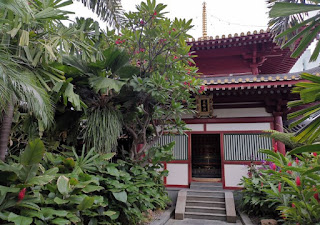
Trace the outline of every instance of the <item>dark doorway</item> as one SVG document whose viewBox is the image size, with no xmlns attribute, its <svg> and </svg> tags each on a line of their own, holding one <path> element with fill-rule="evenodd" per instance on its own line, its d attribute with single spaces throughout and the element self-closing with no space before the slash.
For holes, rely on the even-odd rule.
<svg viewBox="0 0 320 225">
<path fill-rule="evenodd" d="M 197 178 L 221 178 L 221 165 L 220 142 L 220 134 L 192 134 L 191 138 L 192 146 L 192 177 Z"/>
</svg>

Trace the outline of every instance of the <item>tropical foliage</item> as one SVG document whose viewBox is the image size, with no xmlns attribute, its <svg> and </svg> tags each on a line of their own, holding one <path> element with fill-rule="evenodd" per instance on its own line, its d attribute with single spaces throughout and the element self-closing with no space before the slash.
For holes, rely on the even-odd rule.
<svg viewBox="0 0 320 225">
<path fill-rule="evenodd" d="M 114 153 L 95 155 L 93 149 L 85 154 L 85 149 L 80 156 L 73 150 L 72 154 L 65 153 L 59 155 L 46 152 L 43 143 L 38 139 L 29 143 L 26 149 L 19 158 L 9 158 L 8 163 L 0 162 L 0 190 L 1 194 L 0 203 L 0 223 L 11 222 L 18 225 L 23 224 L 112 224 L 136 224 L 146 219 L 144 212 L 160 208 L 165 208 L 170 201 L 164 189 L 162 176 L 168 171 L 155 172 L 161 168 L 159 162 L 164 160 L 163 156 L 170 158 L 172 145 L 158 149 L 162 156 L 153 159 L 153 164 L 146 167 L 135 165 L 127 161 L 119 160 L 115 163 L 108 162 L 114 155 Z"/>
<path fill-rule="evenodd" d="M 320 166 L 320 160 L 318 154 L 320 152 L 318 144 L 299 147 L 291 151 L 284 156 L 280 153 L 276 153 L 270 150 L 263 150 L 261 151 L 269 156 L 266 162 L 259 168 L 252 167 L 255 175 L 250 178 L 244 178 L 245 183 L 249 184 L 248 180 L 251 180 L 251 184 L 244 190 L 244 199 L 249 207 L 249 209 L 257 209 L 261 203 L 268 203 L 267 211 L 276 206 L 282 221 L 285 224 L 296 224 L 296 223 L 309 225 L 318 223 L 320 219 L 319 214 L 320 207 L 319 206 L 320 178 L 319 170 Z M 262 194 L 256 202 L 257 195 L 250 196 L 251 192 L 256 193 L 258 189 Z"/>
<path fill-rule="evenodd" d="M 269 25 L 275 34 L 275 40 L 280 44 L 282 48 L 290 47 L 294 50 L 291 57 L 295 58 L 299 57 L 310 44 L 310 43 L 314 41 L 320 31 L 319 24 L 319 13 L 314 13 L 311 11 L 319 11 L 320 9 L 319 2 L 316 0 L 311 0 L 307 1 L 303 0 L 268 0 L 271 8 L 269 15 L 271 19 Z M 313 51 L 310 60 L 314 61 L 318 58 L 320 47 L 320 43 L 318 39 L 316 47 Z"/>
<path fill-rule="evenodd" d="M 119 1 L 81 1 L 101 17 L 118 26 L 118 30 L 102 31 L 96 21 L 80 18 L 67 26 L 61 22 L 68 19 L 69 12 L 62 10 L 62 6 L 71 5 L 72 1 L 50 0 L 31 1 L 24 0 L 0 1 L 0 126 L 0 223 L 31 224 L 137 224 L 146 221 L 148 211 L 167 207 L 169 200 L 163 184 L 163 177 L 167 175 L 167 171 L 163 169 L 162 163 L 171 160 L 173 143 L 160 147 L 153 147 L 164 131 L 184 131 L 184 124 L 179 117 L 184 113 L 191 113 L 194 109 L 192 95 L 203 91 L 200 87 L 189 46 L 186 45 L 187 32 L 191 27 L 191 21 L 166 19 L 164 11 L 165 5 L 149 1 L 137 6 L 137 11 L 127 13 L 121 19 Z M 142 146 L 140 152 L 136 146 Z"/>
</svg>

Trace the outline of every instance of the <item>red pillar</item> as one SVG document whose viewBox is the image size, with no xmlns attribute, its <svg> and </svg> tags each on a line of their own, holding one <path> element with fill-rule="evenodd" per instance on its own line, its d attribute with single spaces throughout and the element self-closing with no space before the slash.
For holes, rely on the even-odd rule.
<svg viewBox="0 0 320 225">
<path fill-rule="evenodd" d="M 274 129 L 279 132 L 283 132 L 284 131 L 283 128 L 283 123 L 281 113 L 274 113 L 275 123 Z M 278 141 L 277 142 L 278 151 L 284 155 L 285 155 L 286 151 L 285 150 L 285 146 L 282 142 Z"/>
</svg>

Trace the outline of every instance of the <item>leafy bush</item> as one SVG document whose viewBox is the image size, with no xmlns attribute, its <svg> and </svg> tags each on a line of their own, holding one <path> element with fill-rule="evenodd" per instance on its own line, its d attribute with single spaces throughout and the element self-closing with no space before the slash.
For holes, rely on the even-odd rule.
<svg viewBox="0 0 320 225">
<path fill-rule="evenodd" d="M 72 154 L 60 155 L 45 152 L 43 143 L 38 139 L 29 144 L 19 158 L 12 158 L 7 164 L 0 161 L 0 223 L 12 222 L 17 225 L 44 224 L 137 224 L 145 219 L 144 213 L 158 208 L 164 209 L 169 204 L 169 199 L 163 184 L 163 175 L 166 175 L 167 171 L 161 171 L 160 161 L 155 161 L 151 164 L 144 167 L 120 160 L 113 164 L 108 160 L 113 157 L 113 153 L 101 155 L 96 155 L 93 149 L 87 153 L 83 150 L 79 157 L 74 149 Z M 171 146 L 159 148 L 166 155 L 171 150 Z M 163 160 L 159 156 L 157 160 Z"/>
<path fill-rule="evenodd" d="M 249 171 L 248 173 L 249 177 L 243 177 L 240 184 L 244 186 L 244 188 L 242 191 L 242 198 L 240 202 L 241 211 L 242 210 L 250 215 L 256 216 L 260 216 L 272 218 L 278 217 L 277 216 L 276 208 L 278 204 L 270 200 L 267 195 L 263 190 L 270 186 L 265 177 L 255 165 L 251 164 L 249 167 Z"/>
<path fill-rule="evenodd" d="M 276 153 L 270 150 L 262 150 L 262 152 L 267 154 L 268 156 L 269 165 L 265 164 L 261 169 L 257 169 L 260 181 L 264 183 L 263 188 L 261 188 L 264 197 L 261 201 L 267 200 L 268 202 L 272 202 L 276 205 L 280 215 L 284 224 L 299 224 L 310 225 L 319 224 L 320 218 L 320 203 L 319 199 L 320 183 L 320 165 L 320 158 L 316 152 L 320 152 L 318 144 L 295 148 L 285 156 L 280 153 Z M 256 206 L 254 203 L 255 194 L 250 200 L 250 197 L 252 185 L 246 185 L 244 192 L 245 198 L 249 198 L 248 204 L 252 207 Z M 251 182 L 256 182 L 252 177 Z M 244 178 L 245 181 L 251 178 Z"/>
</svg>

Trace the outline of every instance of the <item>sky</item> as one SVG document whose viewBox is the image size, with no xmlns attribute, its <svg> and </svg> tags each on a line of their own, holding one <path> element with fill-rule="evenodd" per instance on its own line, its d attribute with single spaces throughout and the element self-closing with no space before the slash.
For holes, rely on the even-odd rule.
<svg viewBox="0 0 320 225">
<path fill-rule="evenodd" d="M 225 35 L 244 32 L 245 33 L 249 31 L 252 32 L 255 30 L 267 29 L 268 17 L 268 8 L 265 0 L 206 0 L 207 6 L 207 24 L 208 36 Z M 167 17 L 174 19 L 175 17 L 183 19 L 192 19 L 194 27 L 189 33 L 191 35 L 195 38 L 202 37 L 202 6 L 203 0 L 157 0 L 157 3 L 162 3 L 167 5 L 166 12 L 168 12 Z M 73 5 L 65 7 L 65 10 L 74 11 L 75 15 L 70 18 L 72 19 L 77 16 L 90 17 L 96 20 L 98 20 L 97 16 L 76 0 Z M 124 11 L 135 11 L 135 6 L 141 2 L 140 0 L 121 0 Z M 107 25 L 100 21 L 103 28 Z"/>
</svg>

